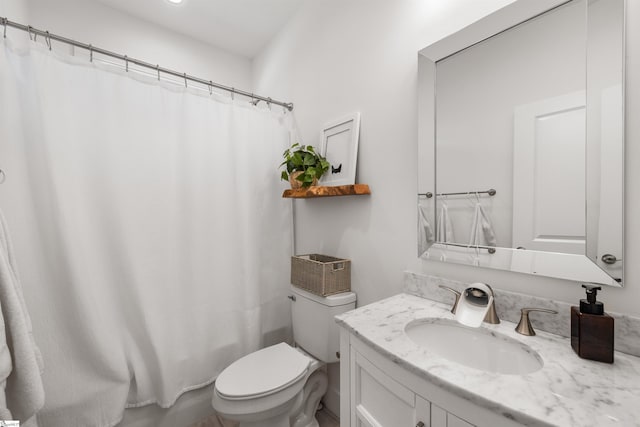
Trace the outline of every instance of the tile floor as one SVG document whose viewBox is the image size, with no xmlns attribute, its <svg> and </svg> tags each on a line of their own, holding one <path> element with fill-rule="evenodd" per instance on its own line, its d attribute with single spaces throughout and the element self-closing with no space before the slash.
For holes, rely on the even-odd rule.
<svg viewBox="0 0 640 427">
<path fill-rule="evenodd" d="M 319 427 L 340 427 L 339 421 L 330 413 L 325 410 L 320 410 L 322 411 L 317 412 L 316 417 L 319 423 Z"/>
</svg>

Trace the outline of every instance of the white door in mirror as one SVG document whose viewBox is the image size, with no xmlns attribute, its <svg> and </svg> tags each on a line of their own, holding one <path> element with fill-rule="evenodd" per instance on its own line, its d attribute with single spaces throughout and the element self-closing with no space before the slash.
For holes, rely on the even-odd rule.
<svg viewBox="0 0 640 427">
<path fill-rule="evenodd" d="M 584 255 L 586 238 L 585 209 L 586 170 L 585 147 L 586 106 L 585 91 L 579 91 L 515 107 L 514 111 L 513 200 L 513 248 L 521 247 L 531 250 Z"/>
</svg>

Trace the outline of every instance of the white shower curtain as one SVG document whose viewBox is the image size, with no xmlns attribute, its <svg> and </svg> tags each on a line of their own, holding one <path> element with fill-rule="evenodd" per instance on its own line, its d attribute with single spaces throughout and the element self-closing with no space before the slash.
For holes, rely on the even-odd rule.
<svg viewBox="0 0 640 427">
<path fill-rule="evenodd" d="M 290 202 L 282 199 L 277 167 L 283 149 L 289 144 L 290 117 L 280 109 L 257 109 L 245 101 L 212 96 L 105 65 L 92 64 L 83 59 L 62 56 L 36 45 L 25 51 L 13 50 L 4 40 L 0 55 L 0 166 L 8 176 L 0 188 L 0 205 L 11 227 L 27 305 L 32 318 L 35 337 L 44 357 L 46 404 L 39 418 L 41 427 L 112 426 L 121 418 L 124 407 L 154 403 L 169 407 L 182 392 L 210 383 L 224 367 L 241 355 L 290 336 L 290 320 L 287 296 L 291 249 Z"/>
</svg>

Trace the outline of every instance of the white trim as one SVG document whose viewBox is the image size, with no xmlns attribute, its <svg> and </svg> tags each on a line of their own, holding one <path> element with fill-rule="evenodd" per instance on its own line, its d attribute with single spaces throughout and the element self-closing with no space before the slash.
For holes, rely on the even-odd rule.
<svg viewBox="0 0 640 427">
<path fill-rule="evenodd" d="M 438 41 L 419 51 L 419 54 L 431 60 L 436 62 L 473 45 L 548 11 L 572 0 L 517 0 L 512 3 L 452 34 Z"/>
</svg>

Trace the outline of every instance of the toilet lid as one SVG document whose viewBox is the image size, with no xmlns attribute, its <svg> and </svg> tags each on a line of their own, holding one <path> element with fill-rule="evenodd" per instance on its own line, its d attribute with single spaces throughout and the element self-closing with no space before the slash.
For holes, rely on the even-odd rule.
<svg viewBox="0 0 640 427">
<path fill-rule="evenodd" d="M 274 393 L 287 387 L 304 376 L 311 361 L 309 358 L 285 343 L 281 343 L 260 350 L 243 357 L 230 365 L 219 375 L 215 382 L 215 388 L 220 396 L 230 399 L 245 399 L 258 397 Z"/>
</svg>

